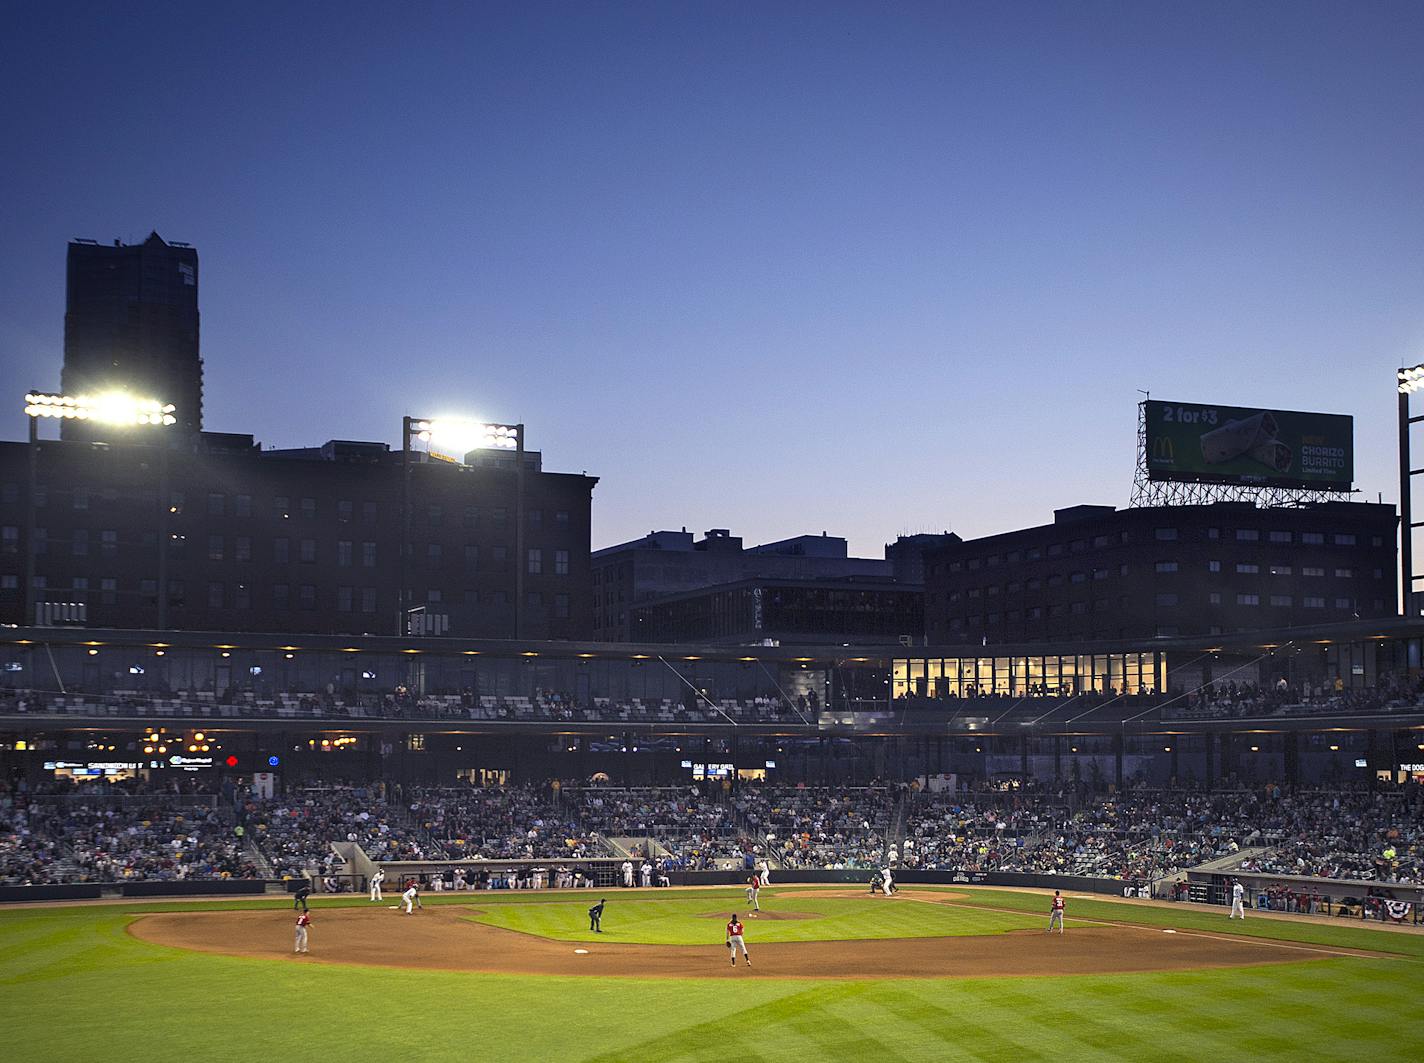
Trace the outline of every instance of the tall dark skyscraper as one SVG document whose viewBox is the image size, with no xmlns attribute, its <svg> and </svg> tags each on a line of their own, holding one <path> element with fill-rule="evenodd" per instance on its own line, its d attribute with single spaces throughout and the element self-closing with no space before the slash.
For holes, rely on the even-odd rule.
<svg viewBox="0 0 1424 1063">
<path fill-rule="evenodd" d="M 177 431 L 195 434 L 202 428 L 202 363 L 199 352 L 198 255 L 193 247 L 165 242 L 155 231 L 140 245 L 78 241 L 68 244 L 64 359 L 61 390 L 70 395 L 92 395 L 117 389 L 176 405 Z M 101 427 L 68 420 L 63 424 L 64 438 L 86 439 L 102 435 Z"/>
</svg>

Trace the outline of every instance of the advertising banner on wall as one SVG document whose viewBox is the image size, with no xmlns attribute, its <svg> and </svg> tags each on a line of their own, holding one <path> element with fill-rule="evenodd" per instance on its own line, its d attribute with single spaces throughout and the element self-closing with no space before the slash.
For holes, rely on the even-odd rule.
<svg viewBox="0 0 1424 1063">
<path fill-rule="evenodd" d="M 1353 417 L 1345 415 L 1148 400 L 1145 404 L 1146 421 L 1145 458 L 1151 480 L 1198 482 L 1350 491 L 1353 485 Z"/>
</svg>

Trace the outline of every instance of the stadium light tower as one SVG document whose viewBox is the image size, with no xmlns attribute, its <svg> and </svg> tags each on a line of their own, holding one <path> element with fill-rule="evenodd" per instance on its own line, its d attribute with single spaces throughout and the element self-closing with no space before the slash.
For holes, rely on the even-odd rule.
<svg viewBox="0 0 1424 1063">
<path fill-rule="evenodd" d="M 177 421 L 175 404 L 118 390 L 92 395 L 75 396 L 32 390 L 26 394 L 24 410 L 28 418 L 28 487 L 26 509 L 25 575 L 22 596 L 24 623 L 37 623 L 35 592 L 35 562 L 36 500 L 38 475 L 39 425 L 44 420 L 77 420 L 119 428 L 140 429 L 173 426 Z M 158 544 L 158 629 L 166 628 L 167 597 L 166 580 L 168 493 L 167 488 L 167 446 L 160 448 L 160 514 L 161 526 Z"/>
<path fill-rule="evenodd" d="M 1411 416 L 1410 396 L 1424 387 L 1424 363 L 1411 367 L 1397 369 L 1400 505 L 1401 613 L 1410 616 L 1418 615 L 1414 606 L 1414 584 L 1417 578 L 1414 572 L 1413 553 L 1413 534 L 1416 524 L 1412 518 L 1412 485 L 1414 476 L 1424 472 L 1412 468 L 1410 449 L 1410 433 L 1412 424 L 1424 420 L 1422 416 Z"/>
<path fill-rule="evenodd" d="M 412 504 L 411 493 L 412 444 L 424 443 L 428 454 L 462 465 L 468 454 L 478 450 L 506 451 L 514 454 L 515 494 L 515 593 L 513 607 L 513 638 L 520 639 L 526 562 L 524 546 L 525 428 L 523 424 L 499 424 L 456 418 L 423 418 L 404 416 L 402 435 L 403 499 L 400 580 L 400 604 L 397 635 L 407 635 L 411 616 L 417 607 L 413 603 L 410 577 Z"/>
</svg>

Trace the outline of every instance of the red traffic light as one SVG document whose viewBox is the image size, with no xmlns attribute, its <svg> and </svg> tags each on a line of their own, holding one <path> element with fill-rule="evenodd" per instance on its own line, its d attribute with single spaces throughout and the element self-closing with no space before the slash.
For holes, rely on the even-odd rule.
<svg viewBox="0 0 1424 1063">
<path fill-rule="evenodd" d="M 239 762 L 237 756 L 233 755 L 230 755 L 225 758 L 225 764 L 231 768 L 235 768 Z"/>
</svg>

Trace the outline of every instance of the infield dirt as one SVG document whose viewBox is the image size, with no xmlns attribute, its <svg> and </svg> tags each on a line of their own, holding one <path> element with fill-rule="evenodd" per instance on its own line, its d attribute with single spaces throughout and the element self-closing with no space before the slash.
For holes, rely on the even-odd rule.
<svg viewBox="0 0 1424 1063">
<path fill-rule="evenodd" d="M 443 904 L 407 917 L 386 907 L 313 909 L 310 955 L 293 956 L 293 922 L 289 910 L 168 912 L 137 916 L 128 928 L 134 937 L 159 945 L 211 953 L 305 963 L 327 963 L 516 974 L 704 978 L 821 978 L 844 979 L 992 977 L 1146 972 L 1293 962 L 1344 954 L 1338 950 L 1122 925 L 1074 927 L 1062 935 L 1023 930 L 991 935 L 837 941 L 757 943 L 751 925 L 748 944 L 755 967 L 730 967 L 718 927 L 709 932 L 708 945 L 649 945 L 616 942 L 616 927 L 609 927 L 608 939 L 589 942 L 556 941 L 484 925 L 471 920 L 477 909 Z"/>
</svg>

